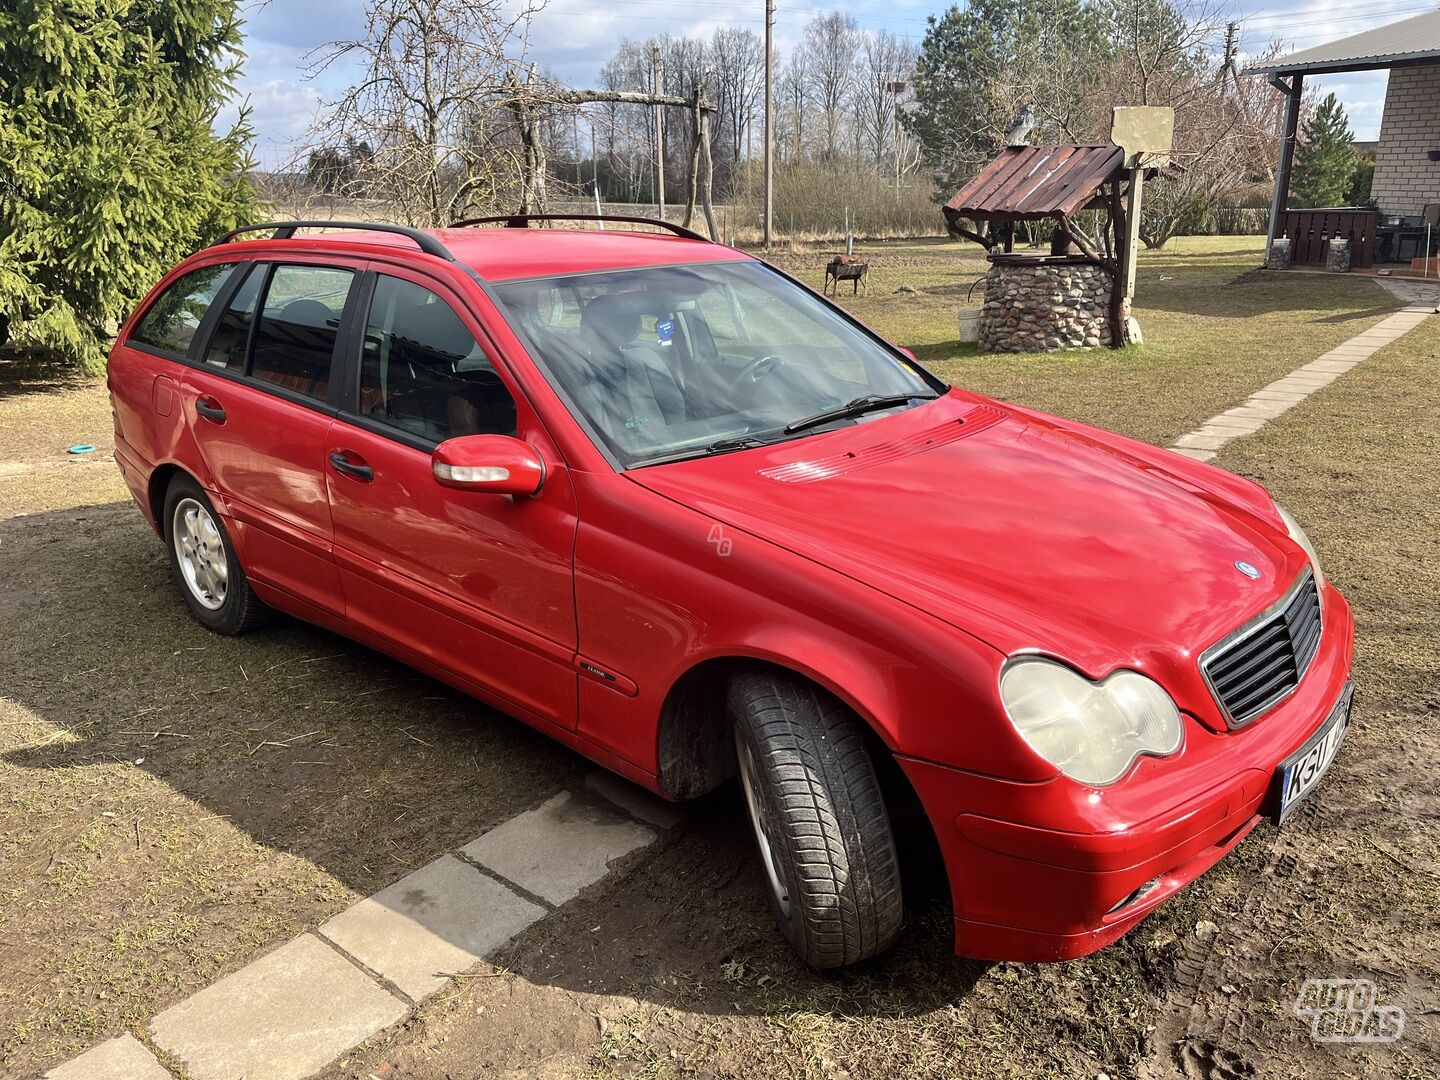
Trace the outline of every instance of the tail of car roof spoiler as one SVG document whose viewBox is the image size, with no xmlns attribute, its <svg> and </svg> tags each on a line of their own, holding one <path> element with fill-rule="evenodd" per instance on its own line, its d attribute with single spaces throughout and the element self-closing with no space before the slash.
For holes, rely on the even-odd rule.
<svg viewBox="0 0 1440 1080">
<path fill-rule="evenodd" d="M 532 222 L 540 223 L 556 221 L 588 221 L 604 223 L 643 224 L 663 229 L 683 238 L 712 243 L 708 237 L 682 226 L 658 218 L 620 215 L 543 213 L 539 214 L 515 214 L 480 217 L 455 221 L 450 227 L 459 228 L 479 225 L 502 224 L 508 228 L 528 228 Z"/>
<path fill-rule="evenodd" d="M 416 243 L 421 251 L 450 262 L 456 262 L 455 256 L 434 236 L 421 230 L 390 223 L 362 222 L 338 220 L 308 220 L 304 221 L 280 221 L 242 226 L 227 233 L 216 242 L 216 246 L 228 243 L 242 233 L 272 231 L 271 239 L 291 239 L 299 228 L 346 229 L 390 233 L 407 237 Z"/>
</svg>

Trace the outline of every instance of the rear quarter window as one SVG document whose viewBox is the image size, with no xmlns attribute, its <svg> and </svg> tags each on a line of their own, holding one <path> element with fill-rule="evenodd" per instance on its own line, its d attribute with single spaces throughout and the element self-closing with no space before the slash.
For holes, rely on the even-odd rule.
<svg viewBox="0 0 1440 1080">
<path fill-rule="evenodd" d="M 186 357 L 208 310 L 236 265 L 232 262 L 205 266 L 185 274 L 163 292 L 149 308 L 130 334 L 128 342 Z"/>
</svg>

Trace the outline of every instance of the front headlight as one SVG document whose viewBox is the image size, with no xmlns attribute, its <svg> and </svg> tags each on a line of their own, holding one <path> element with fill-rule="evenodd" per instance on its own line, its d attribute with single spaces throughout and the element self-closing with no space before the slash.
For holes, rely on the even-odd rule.
<svg viewBox="0 0 1440 1080">
<path fill-rule="evenodd" d="M 1287 529 L 1289 536 L 1304 549 L 1307 555 L 1316 580 L 1317 588 L 1324 580 L 1317 554 L 1307 535 L 1303 529 L 1288 511 L 1277 503 L 1276 507 Z"/>
<path fill-rule="evenodd" d="M 1134 671 L 1120 670 L 1096 684 L 1060 663 L 1037 657 L 1017 659 L 1006 666 L 1000 681 L 1001 698 L 1008 715 L 1018 732 L 1036 752 L 1075 780 L 1092 785 L 1105 785 L 1121 777 L 1139 755 L 1167 756 L 1181 747 L 1183 732 L 1179 712 L 1169 695 L 1154 681 Z"/>
</svg>

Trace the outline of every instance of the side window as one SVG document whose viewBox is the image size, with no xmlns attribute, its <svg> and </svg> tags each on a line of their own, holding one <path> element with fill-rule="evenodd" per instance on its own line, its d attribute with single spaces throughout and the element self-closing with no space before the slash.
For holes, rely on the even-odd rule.
<svg viewBox="0 0 1440 1080">
<path fill-rule="evenodd" d="M 437 442 L 467 434 L 515 434 L 516 404 L 482 350 L 456 312 L 433 291 L 401 279 L 379 275 L 365 331 L 361 370 L 359 407 L 362 414 L 418 436 Z"/>
<path fill-rule="evenodd" d="M 271 273 L 255 335 L 250 371 L 253 377 L 318 400 L 326 397 L 340 320 L 354 275 L 349 269 L 278 264 Z"/>
<path fill-rule="evenodd" d="M 165 291 L 151 306 L 130 334 L 129 341 L 185 356 L 210 306 L 235 265 L 231 263 L 206 266 L 185 274 Z"/>
<path fill-rule="evenodd" d="M 238 374 L 244 371 L 247 347 L 260 289 L 264 282 L 267 268 L 263 265 L 251 265 L 241 270 L 247 275 L 231 298 L 225 310 L 220 316 L 211 335 L 204 360 L 207 365 L 225 368 Z"/>
</svg>

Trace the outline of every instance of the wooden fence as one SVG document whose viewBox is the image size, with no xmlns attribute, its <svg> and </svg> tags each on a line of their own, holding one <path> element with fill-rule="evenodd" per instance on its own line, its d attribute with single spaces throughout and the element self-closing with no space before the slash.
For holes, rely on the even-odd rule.
<svg viewBox="0 0 1440 1080">
<path fill-rule="evenodd" d="M 1325 264 L 1330 242 L 1333 238 L 1350 240 L 1351 267 L 1370 268 L 1374 262 L 1378 213 L 1372 209 L 1342 208 L 1323 208 L 1319 209 L 1288 210 L 1281 216 L 1279 236 L 1291 238 L 1291 264 Z"/>
</svg>

